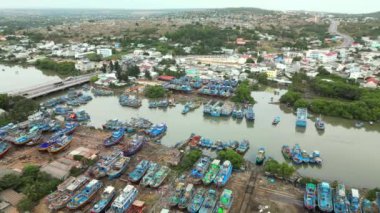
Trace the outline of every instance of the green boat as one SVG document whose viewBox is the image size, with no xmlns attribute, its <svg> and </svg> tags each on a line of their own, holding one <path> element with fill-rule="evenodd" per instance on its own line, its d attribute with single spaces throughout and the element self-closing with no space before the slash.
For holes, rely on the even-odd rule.
<svg viewBox="0 0 380 213">
<path fill-rule="evenodd" d="M 161 167 L 155 174 L 153 178 L 152 184 L 150 184 L 151 187 L 156 188 L 160 186 L 163 182 L 170 172 L 170 168 L 166 166 L 161 166 Z"/>
<path fill-rule="evenodd" d="M 216 177 L 219 172 L 220 168 L 220 160 L 216 159 L 212 161 L 210 168 L 206 174 L 202 179 L 202 182 L 206 185 L 208 185 L 213 182 L 213 181 Z"/>
<path fill-rule="evenodd" d="M 214 211 L 214 212 L 219 213 L 225 213 L 229 212 L 230 209 L 232 205 L 233 199 L 233 195 L 231 190 L 225 189 L 224 189 L 220 197 L 220 199 Z"/>
<path fill-rule="evenodd" d="M 173 194 L 172 195 L 171 197 L 170 195 L 169 201 L 169 205 L 170 207 L 174 207 L 178 205 L 181 197 L 185 194 L 185 184 L 181 182 L 180 181 L 177 185 L 175 190 Z"/>
<path fill-rule="evenodd" d="M 191 200 L 193 198 L 194 192 L 194 185 L 192 184 L 188 184 L 186 187 L 184 195 L 180 198 L 178 205 L 178 208 L 181 209 L 186 209 L 188 205 L 188 204 Z"/>
<path fill-rule="evenodd" d="M 156 172 L 160 169 L 160 165 L 156 163 L 151 163 L 148 170 L 146 174 L 142 179 L 140 183 L 141 186 L 146 187 L 152 184 L 153 184 L 153 179 L 155 175 Z"/>
<path fill-rule="evenodd" d="M 215 190 L 211 189 L 208 191 L 208 195 L 207 193 L 206 198 L 202 205 L 201 210 L 200 208 L 199 213 L 212 213 L 217 202 L 217 195 Z"/>
</svg>

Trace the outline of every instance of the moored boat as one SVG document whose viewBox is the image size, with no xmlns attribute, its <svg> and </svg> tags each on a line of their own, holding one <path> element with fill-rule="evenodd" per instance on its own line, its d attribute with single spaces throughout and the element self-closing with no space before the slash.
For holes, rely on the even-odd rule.
<svg viewBox="0 0 380 213">
<path fill-rule="evenodd" d="M 181 197 L 184 195 L 185 191 L 185 183 L 181 182 L 180 182 L 176 184 L 175 190 L 169 198 L 169 205 L 170 207 L 174 207 L 178 205 L 179 202 Z"/>
<path fill-rule="evenodd" d="M 249 148 L 249 141 L 247 140 L 242 140 L 239 145 L 237 149 L 236 150 L 237 153 L 244 154 Z"/>
<path fill-rule="evenodd" d="M 360 199 L 359 190 L 355 189 L 351 189 L 351 193 L 349 195 L 350 208 L 350 212 L 355 213 L 359 213 L 360 209 Z"/>
<path fill-rule="evenodd" d="M 210 189 L 205 197 L 205 199 L 199 211 L 199 213 L 212 213 L 214 209 L 217 202 L 217 195 L 215 190 L 211 189 Z"/>
<path fill-rule="evenodd" d="M 208 185 L 213 182 L 217 175 L 218 175 L 220 168 L 220 160 L 216 159 L 214 159 L 211 164 L 209 169 L 205 176 L 202 178 L 202 182 L 206 185 Z"/>
<path fill-rule="evenodd" d="M 56 153 L 64 149 L 69 146 L 72 141 L 73 141 L 73 137 L 71 136 L 63 135 L 62 137 L 58 139 L 55 143 L 48 147 L 47 151 L 50 153 Z"/>
<path fill-rule="evenodd" d="M 124 128 L 124 126 L 123 122 L 122 122 L 117 119 L 110 119 L 112 120 L 108 120 L 105 124 L 102 125 L 103 129 L 107 130 L 111 130 L 113 131 L 121 129 L 119 128 Z"/>
<path fill-rule="evenodd" d="M 289 146 L 287 145 L 283 145 L 281 151 L 285 159 L 292 159 L 292 152 Z"/>
<path fill-rule="evenodd" d="M 364 213 L 374 213 L 373 208 L 371 203 L 372 202 L 367 199 L 363 199 L 361 203 L 361 212 Z"/>
<path fill-rule="evenodd" d="M 324 212 L 332 212 L 334 207 L 333 205 L 332 196 L 332 190 L 329 183 L 325 182 L 324 182 L 317 184 L 317 189 L 318 205 L 319 209 Z"/>
<path fill-rule="evenodd" d="M 272 122 L 272 125 L 276 125 L 280 123 L 280 117 L 278 116 L 276 116 Z"/>
<path fill-rule="evenodd" d="M 92 213 L 98 213 L 105 212 L 106 208 L 110 205 L 112 200 L 115 196 L 116 195 L 116 191 L 114 187 L 112 186 L 107 186 L 102 193 L 101 196 L 100 200 L 96 202 L 90 211 Z"/>
<path fill-rule="evenodd" d="M 112 135 L 105 139 L 103 143 L 105 145 L 103 146 L 109 147 L 117 144 L 120 143 L 120 142 L 123 138 L 125 134 L 125 129 L 123 128 L 119 128 L 121 129 L 112 132 Z"/>
<path fill-rule="evenodd" d="M 11 147 L 10 144 L 7 143 L 3 141 L 0 141 L 0 158 L 1 158 L 9 151 Z"/>
<path fill-rule="evenodd" d="M 256 158 L 256 165 L 262 165 L 265 160 L 266 156 L 265 155 L 265 148 L 261 147 L 262 148 L 259 148 Z"/>
<path fill-rule="evenodd" d="M 337 188 L 335 190 L 335 194 L 333 198 L 334 208 L 334 212 L 337 213 L 345 213 L 349 212 L 349 204 L 348 200 L 346 196 L 346 192 L 344 184 L 338 184 Z"/>
<path fill-rule="evenodd" d="M 167 129 L 167 125 L 164 123 L 159 123 L 161 124 L 157 124 L 151 127 L 152 128 L 148 130 L 147 133 L 150 137 L 155 138 L 162 136 L 166 131 Z"/>
<path fill-rule="evenodd" d="M 126 169 L 130 160 L 130 158 L 128 157 L 121 156 L 118 159 L 111 167 L 107 172 L 107 174 L 110 180 L 120 177 L 121 175 Z"/>
<path fill-rule="evenodd" d="M 232 174 L 233 167 L 230 161 L 226 160 L 227 161 L 224 161 L 217 176 L 215 177 L 214 182 L 215 183 L 217 187 L 225 186 Z"/>
<path fill-rule="evenodd" d="M 199 184 L 202 179 L 207 171 L 208 168 L 210 164 L 211 159 L 209 157 L 205 156 L 203 156 L 195 163 L 194 167 L 191 171 L 190 176 L 193 183 L 198 184 Z"/>
<path fill-rule="evenodd" d="M 156 188 L 160 186 L 163 182 L 170 172 L 170 168 L 166 166 L 161 166 L 160 168 L 154 176 L 153 179 L 152 184 L 150 186 L 154 188 Z"/>
<path fill-rule="evenodd" d="M 308 117 L 307 109 L 305 108 L 297 108 L 297 114 L 296 123 L 296 127 L 306 127 L 307 123 L 307 115 Z"/>
<path fill-rule="evenodd" d="M 65 134 L 60 131 L 56 133 L 52 136 L 45 142 L 39 145 L 38 148 L 39 151 L 47 151 L 49 147 L 56 143 L 56 142 Z"/>
<path fill-rule="evenodd" d="M 144 176 L 147 171 L 149 167 L 150 162 L 147 160 L 142 160 L 130 174 L 129 172 L 128 179 L 132 182 L 137 182 Z"/>
<path fill-rule="evenodd" d="M 160 165 L 156 163 L 152 162 L 151 162 L 149 166 L 149 168 L 147 172 L 144 176 L 140 182 L 140 185 L 146 187 L 152 184 L 153 184 L 153 179 L 155 175 L 156 172 L 160 169 Z"/>
<path fill-rule="evenodd" d="M 61 130 L 62 133 L 68 135 L 73 133 L 79 126 L 80 125 L 76 122 L 66 122 L 65 124 L 65 128 Z"/>
<path fill-rule="evenodd" d="M 70 202 L 67 204 L 67 208 L 72 209 L 77 209 L 84 205 L 94 198 L 94 197 L 99 190 L 102 186 L 103 185 L 101 181 L 94 179 L 93 178 L 84 188 L 84 189 L 77 194 L 71 198 Z"/>
<path fill-rule="evenodd" d="M 317 194 L 316 193 L 316 185 L 311 183 L 307 183 L 309 184 L 306 184 L 306 188 L 304 194 L 304 205 L 306 209 L 310 210 L 314 210 L 316 207 Z"/>
<path fill-rule="evenodd" d="M 142 148 L 147 141 L 147 138 L 143 135 L 136 135 L 124 148 L 123 152 L 124 156 L 131 156 L 135 154 L 142 149 Z"/>
<path fill-rule="evenodd" d="M 66 115 L 65 118 L 66 121 L 70 121 L 81 122 L 90 120 L 90 118 L 89 114 L 84 111 L 85 110 L 81 110 L 77 112 L 73 112 Z"/>
<path fill-rule="evenodd" d="M 181 198 L 180 199 L 178 203 L 178 208 L 181 209 L 186 209 L 194 194 L 194 185 L 192 184 L 188 184 L 186 187 L 185 192 Z"/>
<path fill-rule="evenodd" d="M 130 207 L 135 200 L 138 194 L 138 192 L 136 188 L 132 185 L 127 185 L 120 194 L 116 198 L 112 203 L 110 210 L 110 212 L 115 213 L 125 213 Z"/>
<path fill-rule="evenodd" d="M 206 190 L 203 188 L 198 188 L 198 189 L 193 198 L 189 204 L 187 208 L 188 212 L 193 213 L 194 213 L 198 212 L 202 205 L 204 201 L 205 197 L 204 198 Z"/>
<path fill-rule="evenodd" d="M 317 118 L 316 117 L 315 125 L 316 129 L 320 131 L 324 131 L 325 129 L 325 124 L 321 117 Z"/>
<path fill-rule="evenodd" d="M 188 143 L 190 147 L 191 148 L 193 149 L 197 147 L 201 139 L 201 136 L 192 134 L 189 139 L 188 142 Z"/>
<path fill-rule="evenodd" d="M 110 170 L 114 163 L 118 161 L 118 159 L 122 157 L 122 152 L 118 150 L 115 151 L 111 153 L 100 157 L 100 158 L 96 164 L 91 168 L 89 172 L 91 176 L 92 176 L 95 178 L 101 178 L 107 175 L 107 172 Z"/>
<path fill-rule="evenodd" d="M 251 105 L 249 105 L 246 110 L 245 113 L 245 117 L 247 121 L 254 121 L 255 119 L 255 114 L 253 110 L 253 106 Z"/>
<path fill-rule="evenodd" d="M 228 189 L 224 189 L 220 197 L 216 207 L 215 208 L 215 212 L 222 213 L 228 213 L 231 208 L 233 201 L 233 193 L 232 191 Z"/>
</svg>

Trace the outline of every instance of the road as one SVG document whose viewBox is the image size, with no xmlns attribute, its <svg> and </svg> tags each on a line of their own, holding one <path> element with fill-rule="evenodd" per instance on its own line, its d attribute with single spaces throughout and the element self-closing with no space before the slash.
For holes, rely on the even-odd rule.
<svg viewBox="0 0 380 213">
<path fill-rule="evenodd" d="M 343 42 L 340 47 L 345 48 L 349 48 L 354 41 L 353 38 L 348 35 L 344 34 L 339 32 L 337 28 L 338 28 L 339 22 L 335 20 L 331 20 L 331 22 L 329 28 L 329 33 L 333 35 L 338 35 L 342 37 L 343 38 Z"/>
</svg>

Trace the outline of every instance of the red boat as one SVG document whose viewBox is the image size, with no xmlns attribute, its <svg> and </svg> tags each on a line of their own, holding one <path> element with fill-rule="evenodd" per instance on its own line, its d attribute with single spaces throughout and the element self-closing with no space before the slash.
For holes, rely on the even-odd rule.
<svg viewBox="0 0 380 213">
<path fill-rule="evenodd" d="M 7 142 L 0 141 L 0 158 L 1 158 L 9 151 L 11 147 L 10 144 L 6 143 Z"/>
<path fill-rule="evenodd" d="M 197 135 L 192 135 L 189 139 L 188 145 L 189 143 L 190 148 L 194 148 L 198 147 L 199 142 L 201 138 L 201 136 Z"/>
</svg>

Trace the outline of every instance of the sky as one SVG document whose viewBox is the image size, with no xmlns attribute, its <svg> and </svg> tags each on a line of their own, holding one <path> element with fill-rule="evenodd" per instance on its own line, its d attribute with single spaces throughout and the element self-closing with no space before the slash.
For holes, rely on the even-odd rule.
<svg viewBox="0 0 380 213">
<path fill-rule="evenodd" d="M 0 8 L 68 8 L 117 9 L 167 9 L 190 8 L 213 8 L 236 7 L 255 7 L 264 9 L 279 10 L 302 10 L 327 12 L 350 13 L 367 13 L 380 11 L 380 0 L 0 0 Z"/>
</svg>

